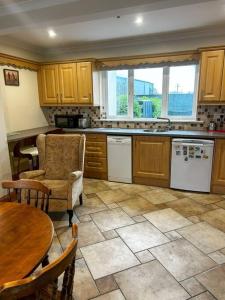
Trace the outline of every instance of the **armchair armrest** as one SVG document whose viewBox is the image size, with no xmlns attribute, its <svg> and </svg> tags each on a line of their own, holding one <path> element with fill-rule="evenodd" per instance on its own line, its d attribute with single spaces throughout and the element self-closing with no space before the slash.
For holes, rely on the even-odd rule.
<svg viewBox="0 0 225 300">
<path fill-rule="evenodd" d="M 30 171 L 27 171 L 20 174 L 20 179 L 43 179 L 43 178 L 45 174 L 45 170 L 34 170 Z"/>
<path fill-rule="evenodd" d="M 80 178 L 83 174 L 83 172 L 81 171 L 73 171 L 75 172 L 71 172 L 69 175 L 68 179 L 70 183 L 72 183 Z"/>
</svg>

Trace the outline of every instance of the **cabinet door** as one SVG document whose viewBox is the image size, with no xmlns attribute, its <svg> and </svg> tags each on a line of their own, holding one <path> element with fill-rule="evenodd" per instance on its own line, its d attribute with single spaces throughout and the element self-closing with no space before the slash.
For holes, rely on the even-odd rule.
<svg viewBox="0 0 225 300">
<path fill-rule="evenodd" d="M 41 89 L 40 96 L 40 100 L 41 104 L 48 105 L 58 104 L 59 98 L 59 93 L 58 74 L 58 65 L 45 65 L 40 68 L 39 85 L 40 83 L 39 92 Z"/>
<path fill-rule="evenodd" d="M 224 59 L 224 63 L 223 74 L 222 80 L 221 95 L 220 100 L 221 102 L 225 102 L 225 61 Z"/>
<path fill-rule="evenodd" d="M 77 63 L 77 75 L 78 81 L 77 79 L 78 87 L 78 100 L 80 104 L 92 104 L 93 98 L 93 94 L 92 75 L 92 63 L 90 62 L 80 62 L 82 63 Z"/>
<path fill-rule="evenodd" d="M 215 144 L 214 159 L 213 165 L 212 182 L 212 190 L 213 192 L 224 193 L 225 191 L 225 140 L 223 139 L 218 139 Z"/>
<path fill-rule="evenodd" d="M 224 50 L 220 50 L 216 51 L 207 51 L 202 53 L 201 60 L 200 80 L 199 91 L 199 101 L 202 102 L 211 103 L 218 102 L 220 101 L 221 91 L 222 78 L 223 74 L 224 54 Z"/>
<path fill-rule="evenodd" d="M 138 136 L 133 138 L 133 172 L 134 182 L 139 183 L 156 185 L 163 186 L 169 186 L 169 182 L 170 174 L 169 176 L 170 164 L 170 138 L 164 137 L 152 137 Z"/>
<path fill-rule="evenodd" d="M 72 104 L 76 103 L 78 99 L 77 90 L 77 79 L 76 64 L 74 63 L 70 63 L 68 64 L 59 64 L 59 80 L 60 96 L 60 100 L 61 104 Z"/>
</svg>

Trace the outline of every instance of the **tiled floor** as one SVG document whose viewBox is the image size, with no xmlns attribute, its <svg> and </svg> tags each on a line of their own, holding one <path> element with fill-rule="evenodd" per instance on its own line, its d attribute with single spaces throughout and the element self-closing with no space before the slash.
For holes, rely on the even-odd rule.
<svg viewBox="0 0 225 300">
<path fill-rule="evenodd" d="M 193 193 L 140 185 L 116 183 L 90 179 L 84 179 L 84 205 L 76 207 L 73 221 L 79 223 L 79 239 L 77 255 L 74 292 L 74 299 L 79 300 L 95 299 L 100 300 L 178 300 L 189 299 L 202 300 L 225 299 L 225 196 L 208 194 Z M 71 239 L 71 230 L 68 226 L 67 214 L 54 221 L 56 233 L 50 253 L 50 260 L 54 259 L 61 254 Z"/>
</svg>

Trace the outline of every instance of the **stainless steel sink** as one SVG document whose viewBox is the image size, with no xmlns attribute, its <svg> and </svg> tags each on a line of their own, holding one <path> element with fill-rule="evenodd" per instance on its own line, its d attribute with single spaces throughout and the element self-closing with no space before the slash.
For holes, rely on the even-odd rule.
<svg viewBox="0 0 225 300">
<path fill-rule="evenodd" d="M 170 130 L 166 129 L 144 129 L 144 132 L 150 132 L 154 133 L 155 131 L 155 133 L 160 132 L 167 132 Z"/>
</svg>

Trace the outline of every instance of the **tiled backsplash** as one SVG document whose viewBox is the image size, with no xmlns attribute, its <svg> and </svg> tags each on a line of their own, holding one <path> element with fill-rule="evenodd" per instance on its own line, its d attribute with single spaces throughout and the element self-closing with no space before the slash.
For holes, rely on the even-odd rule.
<svg viewBox="0 0 225 300">
<path fill-rule="evenodd" d="M 105 117 L 105 113 L 102 108 L 98 107 L 73 107 L 68 106 L 64 107 L 53 107 L 43 108 L 44 113 L 50 125 L 54 125 L 54 114 L 80 114 L 91 119 L 91 127 L 103 127 L 136 128 L 159 128 L 165 126 L 165 124 L 160 122 L 135 121 L 104 121 Z M 172 122 L 173 129 L 194 130 L 202 130 L 207 128 L 209 121 L 215 121 L 219 129 L 225 129 L 225 106 L 210 106 L 202 105 L 197 107 L 197 121 L 201 122 Z"/>
</svg>

